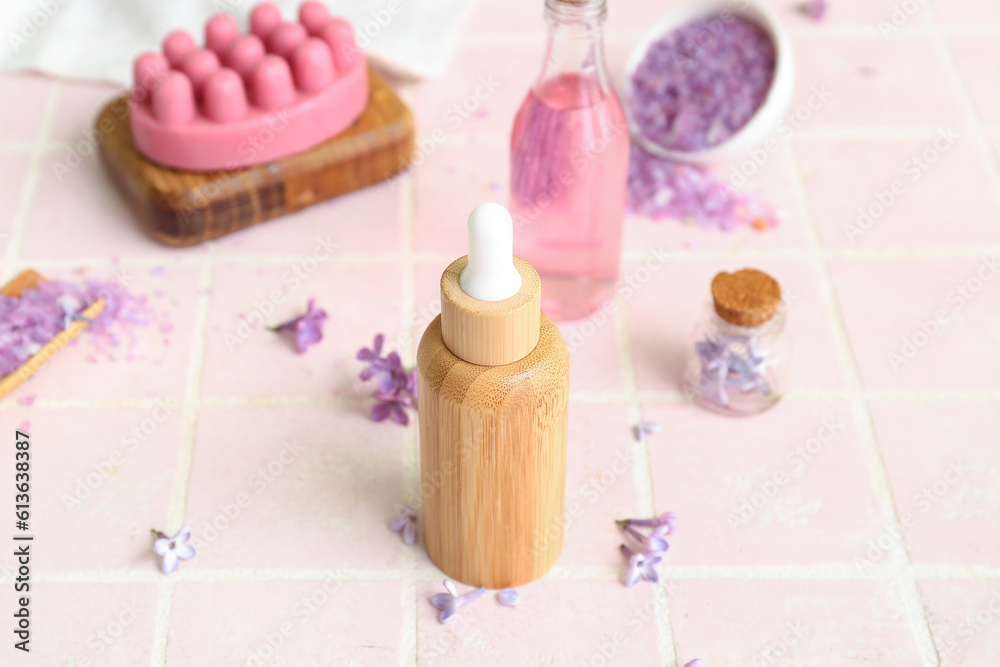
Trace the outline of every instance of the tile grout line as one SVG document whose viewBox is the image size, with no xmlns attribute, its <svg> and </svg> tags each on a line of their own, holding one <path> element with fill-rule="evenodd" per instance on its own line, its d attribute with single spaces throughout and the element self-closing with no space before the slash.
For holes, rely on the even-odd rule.
<svg viewBox="0 0 1000 667">
<path fill-rule="evenodd" d="M 45 144 L 51 131 L 58 100 L 62 92 L 62 84 L 58 81 L 54 81 L 45 104 L 37 136 L 29 157 L 25 179 L 22 185 L 16 214 L 12 223 L 10 236 L 6 242 L 7 246 L 0 269 L 0 284 L 6 283 L 14 274 L 21 262 L 20 251 L 29 216 L 36 198 L 41 175 L 42 161 L 45 151 Z"/>
<path fill-rule="evenodd" d="M 630 425 L 638 424 L 642 418 L 642 410 L 640 402 L 629 328 L 624 299 L 616 293 L 615 299 L 617 307 L 614 314 L 618 347 L 619 362 L 628 405 L 628 416 Z M 634 484 L 637 494 L 640 513 L 651 517 L 656 514 L 654 490 L 647 438 L 640 442 L 629 434 L 631 441 L 632 457 L 634 468 Z M 659 584 L 654 587 L 655 616 L 658 628 L 658 645 L 662 664 L 668 667 L 675 667 L 677 663 L 676 646 L 670 616 L 668 596 L 663 585 Z"/>
<path fill-rule="evenodd" d="M 416 288 L 414 252 L 415 248 L 414 230 L 415 224 L 415 191 L 412 174 L 401 177 L 401 198 L 402 258 L 400 263 L 402 295 L 401 300 L 402 332 L 410 332 L 409 349 L 403 352 L 415 360 L 414 322 L 416 315 L 415 292 Z M 416 545 L 412 547 L 404 544 L 402 548 L 402 560 L 404 575 L 401 587 L 402 623 L 400 643 L 400 667 L 416 667 L 418 660 L 417 566 Z M 419 487 L 417 462 L 418 424 L 416 419 L 406 430 L 402 455 L 403 477 L 403 496 L 417 498 Z M 419 537 L 417 544 L 424 544 Z"/>
<path fill-rule="evenodd" d="M 812 262 L 818 278 L 825 307 L 833 327 L 833 338 L 841 370 L 852 393 L 857 395 L 850 400 L 851 409 L 859 435 L 870 477 L 885 521 L 898 534 L 903 534 L 884 459 L 875 433 L 868 401 L 863 397 L 865 388 L 836 295 L 832 272 L 828 260 L 817 251 L 822 245 L 806 190 L 802 172 L 796 155 L 793 150 L 786 156 L 797 196 L 802 210 Z M 892 549 L 893 561 L 899 569 L 895 581 L 910 622 L 911 631 L 922 660 L 928 666 L 940 665 L 940 659 L 935 646 L 925 603 L 922 597 L 912 561 L 903 539 L 895 542 Z"/>
<path fill-rule="evenodd" d="M 206 338 L 206 332 L 214 271 L 210 263 L 201 268 L 199 287 L 199 306 L 194 328 L 194 339 L 189 360 L 181 443 L 174 469 L 174 484 L 168 509 L 167 533 L 173 534 L 183 524 L 194 449 L 199 409 L 198 402 Z M 158 602 L 151 661 L 152 667 L 165 667 L 167 663 L 168 637 L 171 620 L 175 578 L 167 575 L 161 583 Z"/>
</svg>

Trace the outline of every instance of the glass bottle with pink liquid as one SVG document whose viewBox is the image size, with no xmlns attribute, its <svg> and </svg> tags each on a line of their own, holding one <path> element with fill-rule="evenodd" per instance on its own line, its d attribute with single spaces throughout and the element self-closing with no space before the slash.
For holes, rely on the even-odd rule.
<svg viewBox="0 0 1000 667">
<path fill-rule="evenodd" d="M 536 267 L 542 279 L 542 309 L 556 322 L 587 317 L 613 295 L 619 269 L 630 139 L 625 115 L 608 73 L 601 30 L 606 16 L 606 0 L 546 0 L 545 14 L 549 27 L 547 50 L 542 71 L 515 118 L 511 141 L 511 178 L 510 207 L 515 221 L 515 253 Z"/>
</svg>

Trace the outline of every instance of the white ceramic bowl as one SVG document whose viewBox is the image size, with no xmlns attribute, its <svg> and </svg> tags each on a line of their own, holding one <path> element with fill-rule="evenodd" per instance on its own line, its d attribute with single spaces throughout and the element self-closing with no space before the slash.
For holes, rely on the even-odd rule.
<svg viewBox="0 0 1000 667">
<path fill-rule="evenodd" d="M 788 36 L 772 12 L 752 0 L 697 0 L 678 5 L 667 12 L 647 31 L 632 52 L 626 68 L 626 104 L 629 105 L 628 90 L 635 72 L 645 57 L 650 46 L 666 34 L 694 21 L 728 12 L 757 24 L 768 34 L 775 46 L 776 62 L 772 83 L 763 103 L 746 124 L 725 141 L 706 149 L 695 151 L 684 151 L 666 148 L 641 135 L 637 126 L 631 119 L 631 111 L 627 110 L 633 140 L 650 153 L 667 159 L 707 166 L 722 164 L 745 155 L 746 151 L 760 143 L 779 126 L 791 102 L 794 84 L 794 61 Z"/>
</svg>

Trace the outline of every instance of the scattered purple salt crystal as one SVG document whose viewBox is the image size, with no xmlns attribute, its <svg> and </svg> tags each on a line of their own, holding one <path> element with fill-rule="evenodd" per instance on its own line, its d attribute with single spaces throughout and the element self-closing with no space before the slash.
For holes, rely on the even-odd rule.
<svg viewBox="0 0 1000 667">
<path fill-rule="evenodd" d="M 501 605 L 509 607 L 517 607 L 520 603 L 520 596 L 518 591 L 512 588 L 508 588 L 498 592 L 496 596 L 497 600 Z"/>
<path fill-rule="evenodd" d="M 459 596 L 453 581 L 446 579 L 443 583 L 448 592 L 434 595 L 432 599 L 432 604 L 441 611 L 439 617 L 440 623 L 445 623 L 457 613 L 459 608 L 464 605 L 475 600 L 484 594 L 487 589 L 483 588 L 475 589 Z"/>
<path fill-rule="evenodd" d="M 389 522 L 389 529 L 400 534 L 404 543 L 411 545 L 415 544 L 417 540 L 417 510 L 410 504 L 405 504 L 397 515 Z"/>
<path fill-rule="evenodd" d="M 655 568 L 662 560 L 662 555 L 649 555 L 635 551 L 623 544 L 620 548 L 622 552 L 629 560 L 629 569 L 626 575 L 625 582 L 627 586 L 634 586 L 642 579 L 654 583 L 659 583 L 659 575 Z"/>
<path fill-rule="evenodd" d="M 298 354 L 305 353 L 309 346 L 319 343 L 323 338 L 323 327 L 328 316 L 324 310 L 315 308 L 315 299 L 309 298 L 306 313 L 301 316 L 288 321 L 271 329 L 278 333 L 290 332 L 294 333 Z"/>
<path fill-rule="evenodd" d="M 661 37 L 650 45 L 627 87 L 627 96 L 633 120 L 645 138 L 667 149 L 690 151 L 706 149 L 723 142 L 746 124 L 763 103 L 771 86 L 776 64 L 776 48 L 768 34 L 757 24 L 739 17 L 718 15 L 691 22 Z"/>
<path fill-rule="evenodd" d="M 161 567 L 164 574 L 169 575 L 175 571 L 180 560 L 189 560 L 196 555 L 195 549 L 189 544 L 192 533 L 191 528 L 184 526 L 172 538 L 154 529 L 152 533 L 156 538 L 153 549 L 156 554 L 163 558 Z"/>
<path fill-rule="evenodd" d="M 634 427 L 633 432 L 636 440 L 640 442 L 645 442 L 647 435 L 658 433 L 661 428 L 657 422 L 642 421 Z"/>
<path fill-rule="evenodd" d="M 761 230 L 777 226 L 777 216 L 770 206 L 751 193 L 740 193 L 719 180 L 708 171 L 688 164 L 676 163 L 655 156 L 634 145 L 630 154 L 627 196 L 629 211 L 657 220 L 667 218 L 693 222 L 704 228 L 718 228 L 728 232 L 742 225 Z M 696 241 L 688 244 L 696 248 Z"/>
</svg>

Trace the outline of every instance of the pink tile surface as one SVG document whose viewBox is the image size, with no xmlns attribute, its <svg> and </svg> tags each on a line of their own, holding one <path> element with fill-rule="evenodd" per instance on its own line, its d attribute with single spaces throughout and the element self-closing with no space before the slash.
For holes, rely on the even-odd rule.
<svg viewBox="0 0 1000 667">
<path fill-rule="evenodd" d="M 995 622 L 1000 612 L 1000 588 L 995 583 L 989 584 L 941 580 L 928 580 L 921 583 L 922 592 L 927 602 L 929 619 L 937 650 L 943 666 L 986 667 L 995 663 L 996 656 L 1000 654 L 1000 626 Z"/>
<path fill-rule="evenodd" d="M 388 582 L 345 582 L 320 580 L 307 582 L 191 583 L 178 585 L 173 597 L 173 612 L 178 618 L 170 630 L 167 658 L 170 664 L 325 665 L 335 656 L 336 664 L 382 665 L 398 665 L 400 661 L 400 632 L 399 585 Z"/>
<path fill-rule="evenodd" d="M 993 188 L 989 167 L 973 137 L 957 128 L 949 128 L 920 139 L 890 140 L 799 140 L 796 145 L 813 214 L 825 245 L 831 248 L 972 247 L 1000 244 L 1000 203 Z"/>
<path fill-rule="evenodd" d="M 987 126 L 996 127 L 1000 126 L 1000 102 L 997 98 L 993 84 L 995 80 L 991 75 L 1000 65 L 1000 55 L 988 46 L 993 43 L 988 37 L 980 35 L 954 35 L 949 38 L 948 43 L 957 63 L 962 80 L 967 87 L 981 121 Z"/>
<path fill-rule="evenodd" d="M 418 583 L 417 636 L 417 664 L 438 667 L 478 664 L 524 665 L 539 664 L 574 665 L 600 663 L 603 649 L 622 665 L 659 664 L 655 618 L 651 589 L 647 587 L 624 589 L 616 582 L 600 581 L 542 581 L 522 591 L 521 606 L 516 609 L 499 606 L 491 592 L 461 610 L 460 615 L 445 625 L 438 623 L 437 612 L 428 602 L 435 594 L 445 591 L 439 580 Z M 567 624 L 566 617 L 569 609 L 587 610 Z"/>
<path fill-rule="evenodd" d="M 898 593 L 883 582 L 810 582 L 706 580 L 680 582 L 671 608 L 678 655 L 685 659 L 696 656 L 703 658 L 705 664 L 730 666 L 762 664 L 791 665 L 921 665 L 921 657 L 912 639 Z"/>
<path fill-rule="evenodd" d="M 183 419 L 179 404 L 170 402 L 134 409 L 51 409 L 41 408 L 0 412 L 0 425 L 11 439 L 16 428 L 30 432 L 32 469 L 37 479 L 33 484 L 31 529 L 37 540 L 31 565 L 35 574 L 53 574 L 82 571 L 153 571 L 157 560 L 150 550 L 150 529 L 166 530 L 167 513 Z M 13 571 L 13 562 L 4 561 L 4 569 Z M 31 426 L 22 425 L 27 418 Z"/>
<path fill-rule="evenodd" d="M 147 583 L 40 583 L 33 586 L 29 607 L 33 614 L 30 653 L 21 654 L 8 647 L 10 663 L 31 667 L 48 667 L 54 665 L 87 665 L 95 667 L 148 664 L 153 656 L 153 639 L 157 610 L 158 585 Z"/>
<path fill-rule="evenodd" d="M 992 259 L 963 258 L 949 260 L 837 261 L 832 263 L 833 276 L 845 323 L 863 380 L 869 389 L 916 390 L 954 390 L 995 389 L 998 385 L 996 375 L 983 370 L 1000 365 L 1000 338 L 1000 265 Z"/>
<path fill-rule="evenodd" d="M 974 563 L 993 566 L 1000 557 L 1000 542 L 996 528 L 1000 523 L 1000 454 L 996 446 L 996 434 L 1000 425 L 1000 414 L 990 405 L 972 403 L 968 404 L 887 403 L 877 402 L 872 405 L 873 419 L 899 510 L 913 516 L 905 524 L 907 545 L 916 563 Z"/>
<path fill-rule="evenodd" d="M 129 276 L 129 290 L 147 298 L 155 316 L 124 351 L 95 351 L 86 335 L 0 404 L 0 431 L 32 433 L 33 599 L 37 647 L 24 665 L 262 665 L 290 667 L 380 665 L 678 666 L 700 656 L 708 667 L 771 665 L 995 665 L 1000 649 L 997 404 L 1000 361 L 1000 281 L 987 261 L 1000 246 L 1000 98 L 993 36 L 1000 14 L 987 0 L 837 0 L 821 23 L 804 17 L 793 0 L 764 0 L 789 30 L 798 66 L 791 135 L 762 160 L 751 152 L 715 174 L 778 207 L 778 229 L 729 233 L 628 216 L 618 311 L 559 325 L 571 348 L 571 397 L 564 552 L 549 577 L 522 588 L 519 609 L 500 607 L 492 590 L 443 626 L 430 602 L 442 579 L 420 543 L 410 548 L 385 527 L 397 506 L 419 487 L 416 430 L 368 420 L 372 387 L 359 384 L 356 351 L 380 331 L 409 365 L 424 328 L 438 312 L 440 271 L 464 251 L 468 210 L 483 200 L 507 202 L 509 129 L 544 56 L 542 3 L 478 2 L 444 78 L 395 84 L 414 110 L 420 143 L 417 165 L 405 176 L 194 249 L 169 249 L 148 239 L 93 156 L 86 132 L 115 87 L 22 74 L 0 75 L 0 279 L 27 267 L 60 278 Z M 693 327 L 716 271 L 758 266 L 779 278 L 789 301 L 793 349 L 788 396 L 772 411 L 753 418 L 726 420 L 687 405 L 677 393 Z M 680 516 L 659 584 L 626 588 L 616 519 L 669 510 Z M 961 135 L 854 244 L 842 229 L 867 205 L 948 127 Z M 636 40 L 668 6 L 659 0 L 610 3 L 606 53 L 617 85 Z M 330 314 L 324 341 L 303 356 L 265 327 L 301 314 L 310 296 Z M 168 580 L 159 572 L 149 529 L 173 531 L 185 523 L 194 529 L 199 554 Z M 894 526 L 885 521 L 890 508 L 902 520 L 915 515 L 874 569 L 856 567 Z M 925 513 L 919 496 L 957 461 L 967 469 Z M 0 585 L 11 587 L 18 563 L 8 548 L 0 558 Z M 906 338 L 919 349 L 896 371 L 889 362 Z M 663 427 L 638 444 L 630 431 L 639 418 Z M 823 420 L 845 423 L 828 442 L 819 441 Z M 947 323 L 926 324 L 943 308 Z"/>
<path fill-rule="evenodd" d="M 200 569 L 233 566 L 255 568 L 385 568 L 399 562 L 400 539 L 385 528 L 401 498 L 402 469 L 400 459 L 404 430 L 393 424 L 375 424 L 368 419 L 363 405 L 311 407 L 208 408 L 201 410 L 190 477 L 187 518 L 201 553 L 188 567 Z M 239 449 L 238 459 L 233 459 L 234 445 Z"/>
<path fill-rule="evenodd" d="M 649 439 L 650 460 L 657 511 L 676 510 L 681 522 L 669 560 L 670 565 L 774 565 L 852 562 L 863 554 L 867 543 L 882 527 L 881 516 L 849 406 L 841 403 L 782 402 L 773 410 L 743 422 L 735 433 L 729 420 L 707 419 L 700 409 L 687 405 L 660 406 L 644 405 L 643 418 L 660 423 L 664 429 Z"/>
</svg>

